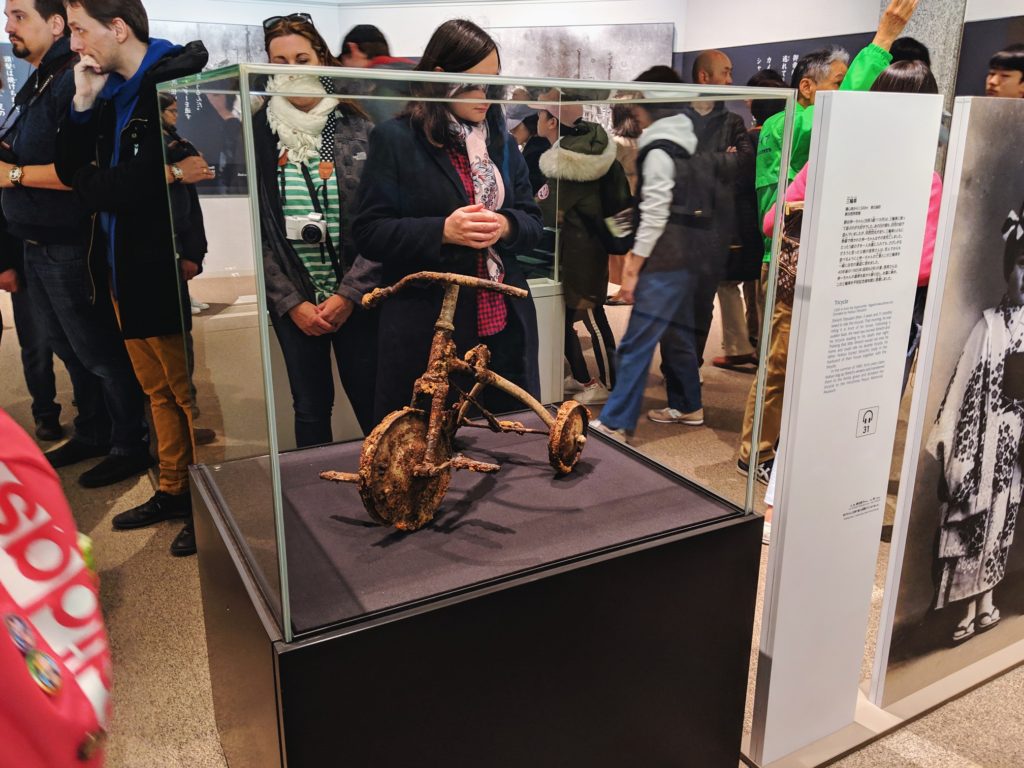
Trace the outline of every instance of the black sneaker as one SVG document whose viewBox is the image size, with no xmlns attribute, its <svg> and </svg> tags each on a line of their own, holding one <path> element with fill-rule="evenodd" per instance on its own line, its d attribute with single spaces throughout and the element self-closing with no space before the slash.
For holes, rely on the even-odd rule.
<svg viewBox="0 0 1024 768">
<path fill-rule="evenodd" d="M 71 465 L 88 459 L 106 456 L 109 452 L 109 446 L 103 445 L 93 445 L 85 443 L 73 437 L 73 438 L 63 445 L 44 454 L 52 467 L 57 468 Z"/>
<path fill-rule="evenodd" d="M 192 512 L 190 492 L 177 495 L 172 495 L 162 491 L 157 491 L 151 499 L 140 505 L 119 514 L 113 518 L 112 527 L 116 530 L 130 530 L 144 527 L 167 520 L 189 518 Z"/>
<path fill-rule="evenodd" d="M 51 442 L 59 440 L 64 436 L 64 429 L 60 423 L 59 416 L 47 416 L 36 420 L 35 425 L 35 434 L 38 439 L 42 441 Z"/>
<path fill-rule="evenodd" d="M 190 518 L 170 545 L 170 555 L 177 557 L 182 557 L 194 555 L 197 551 L 193 522 Z"/>
<path fill-rule="evenodd" d="M 774 462 L 774 458 L 758 463 L 755 472 L 755 478 L 758 483 L 768 486 Z M 741 459 L 737 460 L 737 471 L 746 477 L 749 473 L 749 464 Z"/>
<path fill-rule="evenodd" d="M 93 468 L 83 473 L 79 478 L 79 484 L 88 488 L 95 488 L 109 485 L 137 475 L 147 470 L 153 465 L 154 461 L 147 452 L 139 452 L 131 455 L 109 455 Z"/>
</svg>

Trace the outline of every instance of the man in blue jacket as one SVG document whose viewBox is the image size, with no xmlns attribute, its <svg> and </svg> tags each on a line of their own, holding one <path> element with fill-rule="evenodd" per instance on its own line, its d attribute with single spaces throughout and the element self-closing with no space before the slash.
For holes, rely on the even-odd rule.
<svg viewBox="0 0 1024 768">
<path fill-rule="evenodd" d="M 182 280 L 192 278 L 201 267 L 192 260 L 177 262 L 166 185 L 195 182 L 213 176 L 204 159 L 198 155 L 165 166 L 162 129 L 156 84 L 200 72 L 208 59 L 206 49 L 197 41 L 183 47 L 149 37 L 148 18 L 140 0 L 69 0 L 67 8 L 73 50 L 81 55 L 74 69 L 75 95 L 58 135 L 56 168 L 61 180 L 72 187 L 81 203 L 94 213 L 93 257 L 102 265 L 136 376 L 149 397 L 160 466 L 159 490 L 145 503 L 114 516 L 114 529 L 134 529 L 175 518 L 187 522 L 170 547 L 174 556 L 195 553 L 187 470 L 193 456 L 190 380 L 183 333 L 192 316 L 182 307 Z"/>
<path fill-rule="evenodd" d="M 78 411 L 72 440 L 46 455 L 55 468 L 102 456 L 107 458 L 79 477 L 81 485 L 98 488 L 142 472 L 153 463 L 148 452 L 143 408 L 144 400 L 115 321 L 107 292 L 99 290 L 87 259 L 89 231 L 87 211 L 57 176 L 54 167 L 54 142 L 60 118 L 67 113 L 75 89 L 73 68 L 78 57 L 71 51 L 63 0 L 6 0 L 7 30 L 14 54 L 37 68 L 15 97 L 16 120 L 3 137 L 4 151 L 0 153 L 0 184 L 3 208 L 11 235 L 24 241 L 24 280 L 34 313 L 58 356 L 64 361 L 73 382 Z"/>
</svg>

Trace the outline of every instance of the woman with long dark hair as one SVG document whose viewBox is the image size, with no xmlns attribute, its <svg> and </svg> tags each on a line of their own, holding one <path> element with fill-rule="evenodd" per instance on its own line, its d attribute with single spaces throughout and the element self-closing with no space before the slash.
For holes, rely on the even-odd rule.
<svg viewBox="0 0 1024 768">
<path fill-rule="evenodd" d="M 505 127 L 501 107 L 481 102 L 487 95 L 486 86 L 413 83 L 413 100 L 403 115 L 378 126 L 371 135 L 369 156 L 362 181 L 353 232 L 362 255 L 382 265 L 383 283 L 390 284 L 413 272 L 432 270 L 486 278 L 529 289 L 513 254 L 531 250 L 543 231 L 540 213 L 534 202 L 526 164 Z M 491 351 L 491 368 L 535 395 L 539 395 L 538 340 L 535 310 L 531 299 L 508 300 L 497 293 L 462 289 L 456 310 L 454 339 L 460 354 L 483 341 Z M 378 419 L 409 402 L 416 378 L 424 371 L 442 298 L 441 286 L 408 289 L 381 304 L 381 337 L 388 342 L 380 351 L 375 411 Z M 487 33 L 468 20 L 451 20 L 441 25 L 432 35 L 416 70 L 497 76 L 501 68 L 497 46 Z M 517 406 L 489 390 L 486 406 L 497 411 Z"/>
<path fill-rule="evenodd" d="M 332 79 L 297 73 L 274 75 L 264 85 L 269 97 L 252 119 L 258 182 L 266 295 L 273 326 L 285 359 L 294 406 L 296 443 L 300 447 L 332 442 L 331 416 L 335 397 L 331 364 L 332 349 L 344 388 L 363 432 L 373 429 L 373 397 L 376 362 L 376 314 L 358 308 L 362 293 L 376 286 L 375 280 L 365 281 L 365 270 L 352 240 L 351 211 L 366 155 L 370 124 L 358 106 L 335 95 Z M 338 64 L 307 13 L 268 18 L 264 23 L 265 47 L 272 64 L 331 66 Z"/>
</svg>

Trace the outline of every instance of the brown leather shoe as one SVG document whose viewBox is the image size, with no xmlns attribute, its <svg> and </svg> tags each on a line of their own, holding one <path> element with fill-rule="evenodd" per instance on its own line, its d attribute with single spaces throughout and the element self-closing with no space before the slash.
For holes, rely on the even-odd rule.
<svg viewBox="0 0 1024 768">
<path fill-rule="evenodd" d="M 719 368 L 729 369 L 747 365 L 752 365 L 756 366 L 758 362 L 757 356 L 753 354 L 747 354 L 745 355 L 730 355 L 715 357 L 712 361 L 712 365 Z"/>
</svg>

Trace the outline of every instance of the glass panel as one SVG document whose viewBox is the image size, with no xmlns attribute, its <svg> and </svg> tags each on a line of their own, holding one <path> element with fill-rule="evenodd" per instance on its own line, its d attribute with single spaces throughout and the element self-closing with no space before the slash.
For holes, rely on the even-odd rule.
<svg viewBox="0 0 1024 768">
<path fill-rule="evenodd" d="M 271 322 L 238 332 L 222 367 L 207 359 L 214 392 L 266 391 L 266 403 L 248 402 L 246 429 L 265 439 L 243 441 L 249 452 L 212 454 L 219 488 L 249 547 L 263 551 L 261 571 L 279 565 L 285 635 L 291 637 L 566 561 L 606 548 L 753 509 L 753 484 L 736 472 L 736 454 L 754 378 L 764 241 L 754 199 L 754 142 L 745 119 L 751 101 L 791 107 L 792 91 L 478 77 L 432 73 L 244 65 L 240 83 L 206 75 L 172 84 L 177 91 L 236 94 L 246 137 L 248 196 L 224 225 L 237 235 L 229 253 L 251 259 L 245 284 Z M 572 461 L 582 411 L 573 394 L 606 426 L 630 431 L 626 440 L 592 431 L 574 471 L 559 480 L 547 462 Z M 462 274 L 459 294 L 437 277 L 406 287 L 363 309 L 363 297 L 421 271 Z M 529 292 L 527 299 L 475 290 L 476 280 L 495 281 Z M 643 265 L 631 303 L 622 267 Z M 718 295 L 728 303 L 728 347 L 720 330 Z M 640 168 L 655 178 L 638 207 Z M 378 526 L 381 521 L 415 527 L 434 515 L 417 534 Z M 432 396 L 438 398 L 437 432 L 430 430 Z M 496 504 L 506 511 L 492 520 L 480 510 Z M 270 522 L 276 499 L 277 561 Z M 465 356 L 480 341 L 489 351 Z"/>
<path fill-rule="evenodd" d="M 183 181 L 168 186 L 178 259 L 202 262 L 202 273 L 187 283 L 186 307 L 193 331 L 187 336 L 195 393 L 196 463 L 201 465 L 233 525 L 236 538 L 247 554 L 269 602 L 281 616 L 280 570 L 277 553 L 266 392 L 259 321 L 266 313 L 260 309 L 264 292 L 255 257 L 260 251 L 252 214 L 253 206 L 246 170 L 246 144 L 242 125 L 243 113 L 237 70 L 209 73 L 187 85 L 171 83 L 160 87 L 168 105 L 162 114 L 165 126 L 165 160 L 187 173 Z"/>
</svg>

